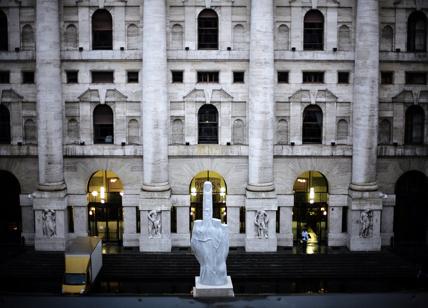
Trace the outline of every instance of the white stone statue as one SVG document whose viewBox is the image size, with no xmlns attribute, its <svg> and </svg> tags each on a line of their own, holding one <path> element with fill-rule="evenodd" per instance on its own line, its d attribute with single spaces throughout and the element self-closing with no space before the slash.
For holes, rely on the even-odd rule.
<svg viewBox="0 0 428 308">
<path fill-rule="evenodd" d="M 200 275 L 199 282 L 204 285 L 215 286 L 225 285 L 227 282 L 227 276 L 226 261 L 229 249 L 229 238 L 227 224 L 222 224 L 220 220 L 212 217 L 213 213 L 212 198 L 212 183 L 208 181 L 204 182 L 203 209 L 203 220 L 195 220 L 192 232 L 191 247 L 200 265 Z"/>
<path fill-rule="evenodd" d="M 365 238 L 369 237 L 370 233 L 370 229 L 372 228 L 372 222 L 371 217 L 372 219 L 371 211 L 369 210 L 365 210 L 361 212 L 360 217 L 360 234 L 359 232 L 360 237 Z"/>
<path fill-rule="evenodd" d="M 267 213 L 263 210 L 258 210 L 255 217 L 254 222 L 255 226 L 256 224 L 257 234 L 258 238 L 268 238 L 268 227 L 269 219 Z"/>
<path fill-rule="evenodd" d="M 160 236 L 161 228 L 161 221 L 160 210 L 150 210 L 147 216 L 149 221 L 149 238 L 159 237 Z"/>
<path fill-rule="evenodd" d="M 56 215 L 55 210 L 43 210 L 42 213 L 42 227 L 43 235 L 48 237 L 52 237 L 57 234 L 56 233 Z"/>
</svg>

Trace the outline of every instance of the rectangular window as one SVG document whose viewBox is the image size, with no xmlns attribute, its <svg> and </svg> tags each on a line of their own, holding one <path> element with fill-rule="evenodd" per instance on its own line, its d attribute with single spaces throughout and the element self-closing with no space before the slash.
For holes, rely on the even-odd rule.
<svg viewBox="0 0 428 308">
<path fill-rule="evenodd" d="M 348 207 L 342 207 L 342 226 L 341 230 L 343 233 L 347 232 L 347 226 Z"/>
<path fill-rule="evenodd" d="M 67 83 L 78 83 L 78 71 L 66 71 L 66 75 Z"/>
<path fill-rule="evenodd" d="M 240 234 L 244 234 L 246 231 L 245 223 L 246 219 L 246 212 L 245 207 L 240 207 Z"/>
<path fill-rule="evenodd" d="M 324 83 L 324 72 L 303 72 L 303 83 Z"/>
<path fill-rule="evenodd" d="M 197 72 L 197 79 L 198 83 L 218 83 L 219 81 L 219 72 L 212 71 L 210 72 L 206 71 L 204 72 Z"/>
<path fill-rule="evenodd" d="M 10 72 L 8 71 L 0 71 L 0 83 L 10 83 Z"/>
<path fill-rule="evenodd" d="M 171 233 L 177 233 L 177 207 L 173 206 L 171 208 Z"/>
<path fill-rule="evenodd" d="M 183 71 L 171 71 L 172 75 L 172 82 L 175 83 L 183 83 Z"/>
<path fill-rule="evenodd" d="M 426 72 L 406 72 L 405 78 L 405 82 L 406 84 L 425 85 L 427 82 L 427 76 Z"/>
<path fill-rule="evenodd" d="M 338 83 L 341 84 L 349 84 L 349 72 L 338 72 Z"/>
<path fill-rule="evenodd" d="M 128 71 L 127 74 L 127 82 L 130 83 L 138 83 L 139 81 L 139 72 L 137 71 Z"/>
<path fill-rule="evenodd" d="M 244 83 L 244 72 L 233 72 L 233 83 Z"/>
<path fill-rule="evenodd" d="M 278 71 L 277 75 L 278 81 L 278 83 L 289 83 L 289 73 L 285 71 Z"/>
<path fill-rule="evenodd" d="M 34 71 L 25 71 L 23 72 L 22 73 L 22 82 L 25 84 L 34 84 L 34 80 L 35 80 L 34 76 Z"/>
<path fill-rule="evenodd" d="M 68 225 L 68 232 L 70 233 L 74 233 L 74 220 L 73 207 L 69 206 L 67 207 Z"/>
<path fill-rule="evenodd" d="M 393 72 L 381 72 L 381 84 L 393 84 Z"/>
<path fill-rule="evenodd" d="M 113 83 L 114 78 L 113 77 L 113 71 L 92 71 L 92 83 Z"/>
<path fill-rule="evenodd" d="M 139 207 L 136 207 L 136 233 L 140 233 L 141 226 L 140 225 L 140 211 Z"/>
</svg>

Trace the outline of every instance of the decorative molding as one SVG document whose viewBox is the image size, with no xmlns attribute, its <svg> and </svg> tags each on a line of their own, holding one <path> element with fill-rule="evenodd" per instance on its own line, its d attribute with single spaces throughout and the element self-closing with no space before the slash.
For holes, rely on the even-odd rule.
<svg viewBox="0 0 428 308">
<path fill-rule="evenodd" d="M 100 102 L 100 98 L 99 91 L 96 89 L 89 89 L 84 92 L 77 98 L 82 102 Z"/>
<path fill-rule="evenodd" d="M 23 96 L 20 95 L 12 89 L 4 89 L 6 90 L 2 90 L 1 98 L 1 102 L 19 102 L 23 100 Z"/>
<path fill-rule="evenodd" d="M 289 101 L 292 102 L 305 102 L 310 103 L 311 101 L 311 95 L 309 90 L 305 90 L 301 89 L 296 92 L 291 96 L 289 97 Z"/>
<path fill-rule="evenodd" d="M 414 101 L 414 96 L 412 91 L 408 90 L 404 90 L 392 98 L 392 102 L 408 103 L 412 103 L 413 104 L 415 100 Z"/>
<path fill-rule="evenodd" d="M 421 90 L 418 97 L 418 101 L 419 105 L 421 103 L 428 103 L 428 91 L 424 90 L 422 92 Z"/>
<path fill-rule="evenodd" d="M 127 101 L 127 99 L 128 97 L 119 91 L 115 89 L 107 89 L 105 96 L 105 102 L 122 102 Z"/>
<path fill-rule="evenodd" d="M 233 100 L 233 96 L 231 95 L 223 89 L 213 89 L 211 94 L 211 98 L 210 101 L 213 102 L 231 101 Z"/>
<path fill-rule="evenodd" d="M 330 90 L 326 89 L 324 90 L 318 90 L 316 97 L 316 102 L 336 102 L 338 98 L 337 96 L 333 94 Z"/>
<path fill-rule="evenodd" d="M 204 91 L 204 90 L 195 88 L 182 98 L 186 101 L 202 101 L 206 102 L 206 95 Z"/>
</svg>

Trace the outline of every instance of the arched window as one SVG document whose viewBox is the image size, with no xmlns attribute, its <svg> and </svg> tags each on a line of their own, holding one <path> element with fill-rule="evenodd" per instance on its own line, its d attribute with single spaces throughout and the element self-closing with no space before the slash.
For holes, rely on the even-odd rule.
<svg viewBox="0 0 428 308">
<path fill-rule="evenodd" d="M 1 10 L 0 11 L 0 50 L 3 51 L 7 51 L 8 49 L 8 22 L 6 14 Z"/>
<path fill-rule="evenodd" d="M 277 28 L 277 40 L 276 38 L 277 44 L 277 49 L 280 50 L 288 50 L 289 48 L 289 29 L 287 25 L 283 24 Z"/>
<path fill-rule="evenodd" d="M 183 144 L 184 142 L 184 128 L 183 121 L 180 119 L 175 119 L 172 124 L 172 144 Z"/>
<path fill-rule="evenodd" d="M 133 119 L 128 122 L 128 143 L 131 144 L 139 144 L 140 142 L 140 137 L 139 124 L 137 120 Z"/>
<path fill-rule="evenodd" d="M 317 10 L 311 10 L 306 13 L 304 20 L 304 50 L 323 50 L 324 32 L 324 18 L 321 12 Z"/>
<path fill-rule="evenodd" d="M 206 104 L 199 109 L 198 116 L 198 144 L 218 144 L 218 112 L 215 106 L 210 104 Z"/>
<path fill-rule="evenodd" d="M 419 106 L 412 106 L 407 109 L 405 117 L 405 144 L 422 144 L 424 141 L 424 124 L 425 118 L 423 109 Z"/>
<path fill-rule="evenodd" d="M 95 50 L 111 50 L 113 47 L 113 43 L 112 16 L 108 11 L 104 9 L 99 9 L 93 14 L 92 19 L 92 48 Z"/>
<path fill-rule="evenodd" d="M 378 143 L 379 144 L 390 144 L 391 140 L 391 125 L 390 121 L 386 119 L 382 119 L 379 124 Z"/>
<path fill-rule="evenodd" d="M 233 49 L 236 50 L 244 50 L 248 48 L 246 39 L 244 26 L 240 24 L 238 24 L 234 26 L 233 31 Z"/>
<path fill-rule="evenodd" d="M 130 24 L 127 29 L 127 49 L 129 50 L 138 49 L 138 45 L 139 41 L 138 39 L 139 35 L 139 31 L 138 27 L 134 24 Z"/>
<path fill-rule="evenodd" d="M 32 27 L 28 24 L 25 24 L 22 29 L 22 33 L 21 38 L 22 42 L 21 46 L 23 50 L 30 50 L 34 49 L 35 45 L 34 36 L 34 32 Z"/>
<path fill-rule="evenodd" d="M 70 141 L 75 142 L 79 141 L 79 124 L 77 120 L 75 119 L 70 119 L 67 124 L 67 134 L 70 140 Z"/>
<path fill-rule="evenodd" d="M 171 30 L 171 36 L 170 49 L 174 49 L 179 50 L 183 49 L 183 27 L 179 24 L 174 24 Z"/>
<path fill-rule="evenodd" d="M 218 49 L 218 18 L 217 13 L 213 10 L 209 9 L 205 9 L 198 15 L 198 49 Z"/>
<path fill-rule="evenodd" d="M 282 119 L 278 121 L 277 126 L 277 144 L 287 144 L 288 142 L 288 124 L 287 120 L 283 119 Z"/>
<path fill-rule="evenodd" d="M 337 141 L 341 143 L 345 143 L 347 142 L 348 134 L 348 123 L 346 120 L 342 119 L 338 121 L 337 126 Z"/>
<path fill-rule="evenodd" d="M 71 24 L 66 27 L 64 38 L 64 44 L 66 49 L 71 49 L 76 48 L 78 47 L 78 43 L 77 30 L 76 26 L 72 24 Z"/>
<path fill-rule="evenodd" d="M 37 140 L 37 134 L 36 136 L 37 131 L 35 122 L 31 119 L 27 119 L 24 123 L 24 142 L 27 144 L 35 144 Z"/>
<path fill-rule="evenodd" d="M 10 123 L 10 114 L 8 108 L 3 105 L 0 105 L 0 144 L 10 144 L 11 140 Z"/>
<path fill-rule="evenodd" d="M 113 111 L 109 106 L 105 105 L 99 105 L 94 109 L 93 116 L 94 139 L 94 143 L 102 144 L 103 143 L 107 144 L 111 144 L 114 142 L 113 135 L 114 137 L 113 131 L 114 133 L 113 124 Z"/>
<path fill-rule="evenodd" d="M 351 35 L 349 27 L 345 25 L 343 25 L 339 28 L 338 39 L 338 49 L 342 51 L 347 51 L 351 50 Z"/>
<path fill-rule="evenodd" d="M 233 144 L 244 144 L 245 142 L 245 127 L 244 122 L 240 119 L 238 119 L 233 122 L 232 140 Z"/>
<path fill-rule="evenodd" d="M 387 25 L 382 30 L 381 35 L 380 50 L 383 51 L 392 51 L 393 49 L 393 30 L 391 26 Z"/>
<path fill-rule="evenodd" d="M 418 52 L 422 52 L 426 51 L 427 33 L 427 19 L 424 13 L 420 11 L 416 11 L 411 14 L 408 19 L 407 36 L 407 51 Z"/>
<path fill-rule="evenodd" d="M 303 113 L 303 127 L 302 142 L 310 144 L 318 144 L 322 143 L 322 134 L 323 116 L 321 108 L 315 105 L 311 105 L 306 107 Z"/>
</svg>

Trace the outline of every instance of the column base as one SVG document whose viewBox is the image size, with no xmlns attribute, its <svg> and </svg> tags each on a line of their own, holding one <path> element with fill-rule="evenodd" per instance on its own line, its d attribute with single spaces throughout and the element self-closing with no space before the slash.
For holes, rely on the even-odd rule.
<svg viewBox="0 0 428 308">
<path fill-rule="evenodd" d="M 140 252 L 170 252 L 171 250 L 171 238 L 156 238 L 140 237 Z"/>
<path fill-rule="evenodd" d="M 350 188 L 348 195 L 348 232 L 347 247 L 352 251 L 381 251 L 381 239 L 380 228 L 382 205 L 382 200 L 378 191 L 356 191 Z"/>
<path fill-rule="evenodd" d="M 277 238 L 275 237 L 273 238 L 264 239 L 260 238 L 246 238 L 245 243 L 245 248 L 246 252 L 276 252 L 277 250 Z"/>
<path fill-rule="evenodd" d="M 64 251 L 66 247 L 66 243 L 68 239 L 68 230 L 67 207 L 68 202 L 66 192 L 66 190 L 59 190 L 53 189 L 44 191 L 39 190 L 33 193 L 33 206 L 35 218 L 35 233 L 34 242 L 35 250 L 44 251 Z"/>
</svg>

